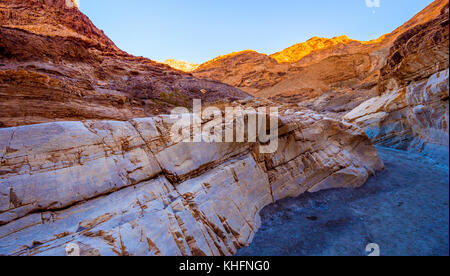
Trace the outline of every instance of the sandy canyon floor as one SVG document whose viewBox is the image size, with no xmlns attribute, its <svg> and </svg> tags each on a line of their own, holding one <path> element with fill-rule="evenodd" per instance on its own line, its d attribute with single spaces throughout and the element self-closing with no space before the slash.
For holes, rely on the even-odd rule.
<svg viewBox="0 0 450 276">
<path fill-rule="evenodd" d="M 340 256 L 355 255 L 368 255 L 365 250 L 368 243 L 378 243 L 382 256 L 449 255 L 449 169 L 419 155 L 380 147 L 379 152 L 386 166 L 385 170 L 369 180 L 365 186 L 356 190 L 330 190 L 313 194 L 305 194 L 295 199 L 286 199 L 265 208 L 261 213 L 263 224 L 250 247 L 241 249 L 238 253 L 239 256 L 263 255 L 320 256 L 336 255 Z"/>
</svg>

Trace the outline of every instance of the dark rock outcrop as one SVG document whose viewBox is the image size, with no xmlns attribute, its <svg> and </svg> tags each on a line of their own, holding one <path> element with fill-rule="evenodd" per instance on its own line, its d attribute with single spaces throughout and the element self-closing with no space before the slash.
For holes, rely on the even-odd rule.
<svg viewBox="0 0 450 276">
<path fill-rule="evenodd" d="M 111 40 L 84 15 L 71 0 L 9 0 L 0 2 L 0 96 L 0 127 L 5 127 L 65 120 L 102 119 L 127 120 L 138 117 L 144 117 L 168 112 L 174 106 L 190 106 L 193 98 L 199 98 L 206 102 L 227 101 L 246 98 L 248 94 L 228 85 L 208 80 L 201 80 L 165 65 L 140 57 L 134 57 L 118 49 Z"/>
<path fill-rule="evenodd" d="M 444 163 L 448 164 L 449 132 L 449 6 L 447 2 L 438 16 L 423 24 L 417 25 L 397 38 L 391 50 L 386 65 L 382 68 L 378 88 L 380 95 L 367 101 L 348 114 L 344 118 L 363 127 L 375 143 L 400 149 L 422 151 L 436 158 Z"/>
<path fill-rule="evenodd" d="M 294 45 L 278 53 L 269 56 L 251 51 L 247 51 L 223 56 L 201 65 L 193 74 L 198 77 L 217 80 L 239 88 L 258 97 L 269 98 L 283 102 L 296 103 L 334 117 L 341 117 L 365 101 L 377 95 L 378 91 L 383 91 L 384 82 L 378 79 L 386 77 L 386 71 L 393 71 L 385 66 L 387 63 L 394 67 L 398 66 L 405 47 L 403 44 L 408 41 L 406 48 L 415 49 L 422 38 L 432 44 L 434 40 L 445 39 L 445 34 L 428 34 L 424 31 L 416 39 L 414 43 L 406 38 L 419 29 L 424 29 L 423 24 L 429 24 L 438 18 L 444 6 L 448 4 L 448 0 L 437 0 L 431 4 L 407 22 L 392 32 L 372 41 L 357 41 L 344 36 L 328 39 L 315 37 L 305 42 Z M 429 65 L 435 68 L 434 63 L 444 60 L 445 51 L 436 49 L 435 53 L 430 53 Z M 410 62 L 410 78 L 416 77 L 412 73 L 430 69 L 422 68 L 422 64 Z M 440 64 L 440 69 L 444 68 L 446 64 Z M 391 53 L 391 47 L 398 50 Z"/>
</svg>

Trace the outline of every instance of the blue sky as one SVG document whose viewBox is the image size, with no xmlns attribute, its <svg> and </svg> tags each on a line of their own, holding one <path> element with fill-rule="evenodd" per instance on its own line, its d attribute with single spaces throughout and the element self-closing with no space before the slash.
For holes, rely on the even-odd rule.
<svg viewBox="0 0 450 276">
<path fill-rule="evenodd" d="M 327 37 L 346 35 L 351 38 L 361 40 L 370 40 L 392 31 L 434 1 L 431 0 L 264 0 L 116 0 L 79 0 L 80 9 L 122 49 L 131 54 L 161 61 L 170 58 L 198 63 L 204 62 L 217 56 L 240 50 L 251 49 L 268 54 L 277 52 L 294 44 L 305 41 L 314 36 Z"/>
</svg>

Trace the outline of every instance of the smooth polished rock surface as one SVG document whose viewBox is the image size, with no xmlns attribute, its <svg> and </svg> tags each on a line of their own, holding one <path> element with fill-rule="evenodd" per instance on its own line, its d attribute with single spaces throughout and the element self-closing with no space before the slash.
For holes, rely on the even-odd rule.
<svg viewBox="0 0 450 276">
<path fill-rule="evenodd" d="M 340 187 L 359 187 L 365 183 L 369 176 L 384 168 L 376 150 L 362 130 L 352 125 L 328 118 L 308 110 L 303 110 L 281 117 L 279 150 L 272 154 L 259 154 L 259 143 L 175 143 L 167 136 L 172 126 L 164 116 L 133 120 L 129 122 L 99 121 L 65 122 L 1 129 L 0 136 L 6 137 L 8 142 L 2 144 L 0 184 L 0 255 L 64 255 L 66 244 L 75 243 L 80 247 L 83 255 L 233 255 L 241 248 L 250 244 L 261 224 L 259 213 L 264 207 L 280 199 L 297 196 L 305 192 Z"/>
<path fill-rule="evenodd" d="M 369 243 L 378 243 L 381 256 L 449 256 L 449 172 L 448 167 L 440 165 L 420 154 L 379 147 L 379 153 L 387 168 L 369 180 L 366 185 L 358 189 L 329 190 L 313 194 L 304 194 L 297 198 L 284 199 L 267 207 L 261 212 L 262 224 L 251 245 L 238 251 L 237 256 L 367 256 L 366 248 Z"/>
<path fill-rule="evenodd" d="M 448 1 L 435 18 L 423 24 L 416 26 L 407 32 L 398 37 L 390 51 L 386 64 L 381 70 L 381 74 L 378 84 L 379 96 L 369 99 L 344 116 L 344 120 L 361 125 L 373 142 L 381 145 L 405 150 L 422 152 L 448 166 L 449 138 L 449 9 Z M 440 2 L 435 0 L 435 4 Z"/>
</svg>

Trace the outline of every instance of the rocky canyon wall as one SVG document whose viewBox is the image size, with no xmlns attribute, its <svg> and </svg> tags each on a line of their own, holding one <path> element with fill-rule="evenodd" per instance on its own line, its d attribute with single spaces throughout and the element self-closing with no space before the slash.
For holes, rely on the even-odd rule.
<svg viewBox="0 0 450 276">
<path fill-rule="evenodd" d="M 415 150 L 422 151 L 448 165 L 449 127 L 449 9 L 448 1 L 438 17 L 424 24 L 416 26 L 398 38 L 391 49 L 387 64 L 382 68 L 378 88 L 380 95 L 365 102 L 344 117 L 348 121 L 356 123 L 363 127 L 374 142 L 383 145 L 406 150 Z"/>
<path fill-rule="evenodd" d="M 341 37 L 330 39 L 315 38 L 271 56 L 245 51 L 224 56 L 199 66 L 191 75 L 145 58 L 132 56 L 122 51 L 78 9 L 72 0 L 5 0 L 0 3 L 0 178 L 0 255 L 65 255 L 67 246 L 74 244 L 81 248 L 81 255 L 232 255 L 252 241 L 261 224 L 259 213 L 264 207 L 281 199 L 333 188 L 358 188 L 384 166 L 373 143 L 404 149 L 416 149 L 448 163 L 448 93 L 448 1 L 438 0 L 399 29 L 375 41 L 363 42 Z M 201 99 L 204 103 L 218 107 L 228 106 L 244 108 L 279 107 L 278 149 L 273 154 L 262 154 L 259 149 L 263 142 L 227 143 L 173 142 L 170 131 L 177 120 L 167 115 L 176 106 L 190 107 L 193 99 Z M 203 126 L 216 127 L 222 130 L 235 128 L 232 123 L 203 120 Z M 183 68 L 193 68 L 190 64 L 171 61 Z M 242 90 L 262 97 L 257 100 Z"/>
<path fill-rule="evenodd" d="M 448 95 L 449 41 L 448 0 L 436 0 L 404 24 L 392 32 L 372 41 L 356 41 L 343 36 L 330 39 L 316 37 L 269 56 L 252 51 L 245 51 L 219 57 L 200 66 L 193 72 L 196 76 L 218 80 L 240 88 L 256 96 L 305 107 L 338 119 L 343 118 L 364 128 L 374 143 L 399 149 L 424 152 L 448 165 L 448 130 L 449 114 Z"/>
<path fill-rule="evenodd" d="M 443 48 L 427 51 L 426 48 L 431 49 L 438 43 L 435 39 L 445 39 L 445 31 L 442 26 L 443 37 L 439 38 L 434 30 L 435 37 L 425 34 L 433 24 L 442 19 L 442 12 L 448 4 L 448 0 L 436 0 L 404 24 L 390 33 L 370 41 L 357 41 L 344 36 L 335 37 L 330 39 L 314 37 L 305 42 L 294 45 L 276 54 L 268 55 L 249 50 L 222 56 L 200 65 L 193 73 L 195 76 L 217 80 L 239 88 L 256 96 L 300 105 L 337 118 L 341 118 L 364 102 L 378 95 L 379 91 L 386 91 L 387 82 L 394 77 L 400 86 L 404 87 L 412 81 L 422 80 L 439 71 L 446 69 L 445 64 L 448 54 Z M 421 58 L 413 58 L 421 54 Z M 418 32 L 422 34 L 413 35 Z"/>
<path fill-rule="evenodd" d="M 377 89 L 378 80 L 381 75 L 381 69 L 386 65 L 391 49 L 398 37 L 413 31 L 414 29 L 435 19 L 439 16 L 443 7 L 448 4 L 448 0 L 436 0 L 404 24 L 391 32 L 371 41 L 360 41 L 351 39 L 344 35 L 332 38 L 326 38 L 314 37 L 305 42 L 296 44 L 272 55 L 268 55 L 249 50 L 234 53 L 218 57 L 201 65 L 192 74 L 201 78 L 213 79 L 232 85 L 259 97 L 278 99 L 282 101 L 305 103 L 319 112 L 328 112 L 341 113 L 352 109 L 367 99 L 374 96 L 373 94 Z M 326 102 L 327 104 L 315 100 L 323 96 L 341 103 L 335 105 L 331 100 Z M 356 101 L 356 106 L 351 107 Z"/>
<path fill-rule="evenodd" d="M 358 187 L 364 184 L 370 175 L 383 168 L 377 152 L 366 135 L 357 127 L 325 117 L 311 111 L 284 109 L 280 118 L 278 150 L 272 154 L 260 154 L 256 143 L 174 143 L 168 136 L 174 120 L 167 116 L 137 119 L 125 122 L 104 121 L 59 122 L 0 129 L 0 153 L 1 159 L 0 182 L 0 255 L 65 255 L 65 246 L 73 242 L 81 248 L 82 255 L 232 255 L 240 248 L 249 244 L 260 225 L 259 211 L 265 206 L 286 197 L 295 197 L 305 192 L 342 187 Z M 231 126 L 219 124 L 224 128 Z"/>
<path fill-rule="evenodd" d="M 57 121 L 76 121 L 89 119 L 124 120 L 161 114 L 167 114 L 175 106 L 191 106 L 193 98 L 201 99 L 205 102 L 228 101 L 248 98 L 248 94 L 236 88 L 214 81 L 198 79 L 188 74 L 142 57 L 134 57 L 122 51 L 77 8 L 71 0 L 5 0 L 0 2 L 0 127 L 8 127 Z"/>
</svg>

